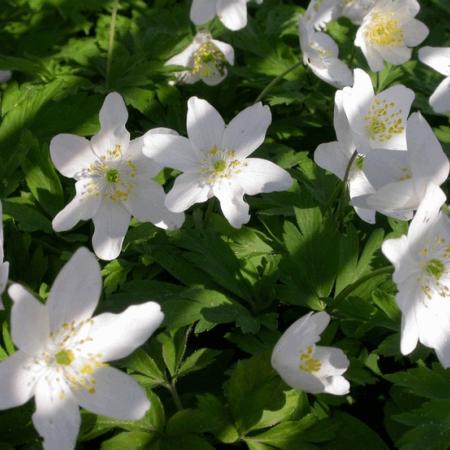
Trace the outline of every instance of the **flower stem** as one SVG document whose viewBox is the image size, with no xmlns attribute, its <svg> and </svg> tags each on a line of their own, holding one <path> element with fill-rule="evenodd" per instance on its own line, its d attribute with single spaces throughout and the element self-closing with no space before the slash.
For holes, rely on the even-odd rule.
<svg viewBox="0 0 450 450">
<path fill-rule="evenodd" d="M 179 411 L 183 409 L 184 409 L 180 398 L 176 388 L 176 384 L 175 380 L 172 380 L 171 382 L 166 385 L 171 395 L 176 407 Z"/>
<path fill-rule="evenodd" d="M 301 65 L 302 65 L 302 61 L 300 61 L 295 64 L 283 72 L 283 73 L 279 75 L 268 84 L 258 96 L 255 101 L 255 103 L 257 103 L 263 99 L 271 89 L 275 86 L 289 73 L 294 70 Z"/>
<path fill-rule="evenodd" d="M 116 0 L 114 4 L 111 16 L 111 19 L 109 35 L 108 50 L 107 56 L 106 77 L 106 84 L 109 88 L 109 80 L 112 63 L 113 55 L 114 40 L 115 36 L 116 22 L 117 13 L 119 8 L 119 0 Z"/>
<path fill-rule="evenodd" d="M 342 179 L 341 197 L 340 197 L 338 209 L 337 214 L 337 221 L 339 222 L 340 219 L 343 212 L 344 204 L 346 199 L 345 198 L 347 191 L 347 185 L 352 165 L 356 158 L 358 154 L 359 153 L 355 150 L 352 155 L 347 165 L 343 180 Z"/>
<path fill-rule="evenodd" d="M 378 276 L 392 274 L 394 270 L 394 266 L 388 266 L 381 268 L 377 269 L 370 273 L 362 277 L 353 283 L 349 285 L 344 289 L 335 297 L 330 306 L 331 311 L 336 310 L 339 305 L 356 289 L 367 281 Z"/>
</svg>

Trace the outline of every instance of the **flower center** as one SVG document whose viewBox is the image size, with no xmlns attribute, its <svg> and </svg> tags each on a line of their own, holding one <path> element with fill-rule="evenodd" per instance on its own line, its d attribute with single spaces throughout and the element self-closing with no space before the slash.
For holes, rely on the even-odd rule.
<svg viewBox="0 0 450 450">
<path fill-rule="evenodd" d="M 110 169 L 106 171 L 105 176 L 106 180 L 111 183 L 117 183 L 120 179 L 120 172 L 116 169 Z"/>
<path fill-rule="evenodd" d="M 388 141 L 395 135 L 402 133 L 404 130 L 403 120 L 401 116 L 402 110 L 396 108 L 395 102 L 389 102 L 375 97 L 372 102 L 367 113 L 364 117 L 366 124 L 366 129 L 371 139 L 375 141 L 383 143 Z"/>
<path fill-rule="evenodd" d="M 226 61 L 224 55 L 211 41 L 207 41 L 200 46 L 193 54 L 192 74 L 207 78 L 219 75 L 223 76 L 225 72 Z"/>
<path fill-rule="evenodd" d="M 216 145 L 207 152 L 206 158 L 201 161 L 201 166 L 200 173 L 203 175 L 205 182 L 211 185 L 221 180 L 229 178 L 240 172 L 241 166 L 245 166 L 247 164 L 235 158 L 237 153 L 233 150 L 221 150 Z"/>
<path fill-rule="evenodd" d="M 314 350 L 313 346 L 309 346 L 306 351 L 302 352 L 300 356 L 300 364 L 299 369 L 305 371 L 309 373 L 318 372 L 321 368 L 321 361 L 317 359 L 313 358 L 313 354 Z"/>
<path fill-rule="evenodd" d="M 420 264 L 422 271 L 417 280 L 422 291 L 430 301 L 436 295 L 447 299 L 450 295 L 450 242 L 440 235 L 431 238 L 418 253 L 422 260 Z"/>
<path fill-rule="evenodd" d="M 75 358 L 74 353 L 70 350 L 63 349 L 56 353 L 55 358 L 56 363 L 60 365 L 67 366 L 71 364 L 74 360 Z"/>
<path fill-rule="evenodd" d="M 133 161 L 123 158 L 123 153 L 120 145 L 116 145 L 113 149 L 100 157 L 99 160 L 93 163 L 86 169 L 82 171 L 81 178 L 88 179 L 83 194 L 85 196 L 102 196 L 115 202 L 126 201 L 130 193 L 134 187 L 134 179 L 138 170 L 137 166 Z"/>
<path fill-rule="evenodd" d="M 391 13 L 387 14 L 378 13 L 374 15 L 372 20 L 365 30 L 364 34 L 367 41 L 379 46 L 396 46 L 403 45 L 404 41 L 404 34 L 398 20 L 394 18 Z"/>
<path fill-rule="evenodd" d="M 445 268 L 445 267 L 442 261 L 438 259 L 431 259 L 427 264 L 425 267 L 425 271 L 431 276 L 435 278 L 437 280 L 439 280 L 444 272 Z"/>
</svg>

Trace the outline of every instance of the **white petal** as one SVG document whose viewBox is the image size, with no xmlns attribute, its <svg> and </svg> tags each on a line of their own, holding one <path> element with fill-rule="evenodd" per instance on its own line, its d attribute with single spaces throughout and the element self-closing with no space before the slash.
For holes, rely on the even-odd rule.
<svg viewBox="0 0 450 450">
<path fill-rule="evenodd" d="M 112 92 L 106 97 L 100 111 L 99 116 L 101 127 L 103 129 L 109 130 L 110 129 L 125 129 L 125 126 L 128 119 L 128 113 L 123 99 L 121 95 L 115 92 Z"/>
<path fill-rule="evenodd" d="M 227 76 L 228 72 L 226 68 L 225 67 L 222 74 L 218 73 L 207 77 L 200 77 L 201 80 L 206 84 L 210 86 L 215 86 L 221 83 Z"/>
<path fill-rule="evenodd" d="M 200 182 L 200 175 L 197 173 L 184 173 L 177 177 L 172 188 L 166 196 L 165 204 L 167 208 L 174 212 L 182 212 L 190 208 L 193 204 L 205 202 L 210 196 L 210 186 Z"/>
<path fill-rule="evenodd" d="M 183 51 L 172 57 L 164 64 L 167 65 L 174 65 L 186 67 L 189 67 L 193 54 L 198 47 L 198 43 L 193 43 L 183 50 Z"/>
<path fill-rule="evenodd" d="M 225 58 L 230 65 L 234 65 L 234 50 L 232 46 L 227 43 L 217 40 L 212 39 L 211 41 L 223 54 Z"/>
<path fill-rule="evenodd" d="M 414 47 L 420 44 L 425 40 L 429 33 L 428 27 L 423 23 L 415 19 L 412 19 L 403 25 L 404 40 L 405 44 L 409 47 Z"/>
<path fill-rule="evenodd" d="M 127 356 L 137 348 L 144 344 L 154 332 L 162 323 L 164 316 L 159 305 L 154 302 L 148 302 L 128 307 L 125 311 L 119 314 L 105 313 L 94 317 L 89 327 L 89 336 L 91 340 L 82 348 L 95 354 L 102 354 L 102 361 L 110 361 L 119 359 Z"/>
<path fill-rule="evenodd" d="M 327 384 L 325 385 L 324 392 L 335 395 L 345 395 L 349 393 L 350 389 L 350 383 L 344 377 L 340 376 L 334 376 L 330 378 L 332 379 L 327 379 Z"/>
<path fill-rule="evenodd" d="M 14 302 L 11 313 L 11 333 L 14 343 L 23 351 L 31 355 L 36 355 L 46 345 L 50 332 L 48 310 L 26 290 L 20 284 L 13 284 L 8 290 L 8 294 Z"/>
<path fill-rule="evenodd" d="M 441 82 L 431 96 L 429 101 L 431 106 L 436 113 L 445 113 L 450 112 L 450 77 L 447 77 Z"/>
<path fill-rule="evenodd" d="M 379 211 L 386 210 L 415 210 L 418 206 L 417 197 L 416 197 L 413 183 L 411 179 L 390 183 L 384 186 L 368 197 L 367 203 L 370 207 Z"/>
<path fill-rule="evenodd" d="M 144 144 L 143 151 L 144 155 L 155 160 L 159 164 L 164 167 L 174 168 L 181 171 L 191 170 L 199 167 L 201 157 L 199 153 L 191 144 L 187 138 L 177 135 L 167 134 L 147 133 L 144 137 Z"/>
<path fill-rule="evenodd" d="M 397 270 L 402 261 L 408 254 L 409 248 L 409 244 L 408 240 L 406 236 L 401 236 L 400 238 L 394 239 L 389 239 L 384 241 L 381 248 L 382 252 L 389 261 L 394 265 Z"/>
<path fill-rule="evenodd" d="M 419 331 L 416 319 L 415 308 L 414 302 L 415 304 L 416 299 L 408 294 L 417 294 L 414 292 L 405 292 L 408 298 L 404 299 L 401 297 L 406 295 L 404 291 L 400 291 L 397 295 L 397 303 L 400 305 L 409 302 L 402 311 L 401 326 L 401 335 L 400 350 L 403 355 L 408 355 L 416 348 L 419 338 Z"/>
<path fill-rule="evenodd" d="M 258 158 L 249 158 L 245 159 L 241 170 L 235 179 L 243 188 L 245 194 L 252 195 L 265 192 L 270 192 L 288 190 L 291 186 L 293 181 L 288 172 L 270 161 Z"/>
<path fill-rule="evenodd" d="M 78 405 L 70 394 L 70 391 L 66 391 L 60 398 L 60 392 L 56 390 L 53 383 L 53 391 L 44 377 L 37 384 L 35 393 L 36 411 L 33 415 L 32 419 L 34 426 L 38 432 L 44 439 L 43 446 L 45 450 L 74 450 L 81 420 Z"/>
<path fill-rule="evenodd" d="M 225 124 L 221 116 L 215 108 L 205 100 L 200 99 L 197 97 L 191 97 L 188 101 L 187 126 L 187 133 L 192 144 L 198 149 L 202 151 L 207 151 L 215 146 L 219 146 L 225 129 Z"/>
<path fill-rule="evenodd" d="M 54 231 L 61 232 L 69 230 L 75 226 L 80 220 L 88 220 L 95 216 L 100 205 L 101 199 L 101 195 L 87 195 L 86 193 L 88 186 L 91 182 L 90 179 L 82 179 L 75 184 L 76 194 L 74 198 L 53 218 L 52 225 Z"/>
<path fill-rule="evenodd" d="M 371 46 L 365 45 L 361 45 L 361 49 L 368 63 L 370 70 L 374 72 L 378 72 L 383 70 L 385 65 L 383 55 L 376 49 Z"/>
<path fill-rule="evenodd" d="M 320 144 L 314 152 L 314 162 L 320 167 L 336 175 L 339 179 L 343 180 L 350 157 L 345 154 L 340 143 L 338 142 L 332 142 L 328 143 Z"/>
<path fill-rule="evenodd" d="M 346 64 L 337 58 L 330 58 L 325 61 L 325 67 L 321 68 L 320 66 L 314 66 L 311 63 L 311 68 L 316 75 L 324 81 L 338 88 L 342 88 L 351 85 L 353 82 L 353 77 L 351 71 Z"/>
<path fill-rule="evenodd" d="M 344 109 L 344 95 L 342 90 L 338 90 L 335 95 L 334 114 L 333 118 L 333 122 L 338 142 L 341 144 L 342 148 L 348 156 L 348 160 L 352 155 L 355 149 L 349 123 Z"/>
<path fill-rule="evenodd" d="M 410 154 L 412 175 L 416 182 L 416 189 L 419 195 L 425 193 L 426 186 L 430 183 L 440 185 L 446 181 L 449 174 L 450 166 L 449 161 L 442 148 L 440 143 L 429 125 L 420 113 L 415 113 L 408 119 L 406 137 L 407 135 L 408 153 Z"/>
<path fill-rule="evenodd" d="M 343 106 L 352 131 L 355 135 L 355 137 L 365 137 L 365 117 L 369 109 L 371 103 L 374 97 L 374 92 L 371 79 L 367 73 L 360 69 L 354 69 L 354 83 L 352 88 L 348 87 L 343 89 Z M 366 153 L 365 149 L 357 145 L 358 151 L 361 152 Z"/>
<path fill-rule="evenodd" d="M 100 267 L 94 255 L 85 248 L 79 248 L 59 272 L 53 284 L 48 297 L 46 305 L 50 319 L 50 327 L 51 331 L 56 331 L 65 323 L 76 322 L 88 319 L 91 317 L 98 303 L 100 297 L 102 285 Z"/>
<path fill-rule="evenodd" d="M 406 124 L 413 100 L 414 102 L 415 95 L 412 90 L 402 85 L 396 85 L 391 87 L 377 95 L 377 98 L 388 103 L 393 102 L 395 105 L 395 111 L 399 111 L 400 115 L 396 117 L 402 121 L 402 126 L 406 129 Z M 382 148 L 394 150 L 402 150 L 407 148 L 406 141 L 406 132 L 400 132 L 402 133 L 395 134 L 388 140 L 384 142 L 375 141 L 371 139 L 371 142 L 374 148 Z"/>
<path fill-rule="evenodd" d="M 0 380 L 1 385 L 0 394 L 0 410 L 16 407 L 24 404 L 31 398 L 34 392 L 35 385 L 33 379 L 35 375 L 29 368 L 33 362 L 33 358 L 19 350 L 11 356 L 0 362 Z"/>
<path fill-rule="evenodd" d="M 285 361 L 281 364 L 277 361 L 272 361 L 273 368 L 278 372 L 280 376 L 285 382 L 285 383 L 294 388 L 305 392 L 314 394 L 323 393 L 325 389 L 324 383 L 318 378 L 311 374 L 300 369 L 299 364 L 298 354 L 295 356 L 291 355 L 290 361 Z"/>
<path fill-rule="evenodd" d="M 320 335 L 327 326 L 330 320 L 330 316 L 325 312 L 314 313 L 310 312 L 295 321 L 283 334 L 275 346 L 272 355 L 272 365 L 274 365 L 274 361 L 280 360 L 280 364 L 289 355 L 295 354 L 298 356 L 301 351 L 314 344 L 320 339 Z"/>
<path fill-rule="evenodd" d="M 271 123 L 272 118 L 270 110 L 268 106 L 264 106 L 260 102 L 247 108 L 237 114 L 227 126 L 224 133 L 221 147 L 224 149 L 235 150 L 237 154 L 238 158 L 242 159 L 247 157 L 259 147 L 264 141 L 267 130 Z"/>
<path fill-rule="evenodd" d="M 130 214 L 122 204 L 111 200 L 104 199 L 101 204 L 99 209 L 93 220 L 95 226 L 95 230 L 92 239 L 92 243 L 95 253 L 100 259 L 107 260 L 115 259 L 121 252 L 123 241 L 129 226 L 130 218 Z"/>
<path fill-rule="evenodd" d="M 246 0 L 217 0 L 217 14 L 222 23 L 229 29 L 233 31 L 236 31 L 243 28 L 247 25 L 247 5 Z"/>
<path fill-rule="evenodd" d="M 96 391 L 92 393 L 80 388 L 74 393 L 80 405 L 84 408 L 98 415 L 103 415 L 123 420 L 137 420 L 142 418 L 150 407 L 150 403 L 143 388 L 131 377 L 112 367 L 101 367 L 93 374 L 96 381 Z"/>
<path fill-rule="evenodd" d="M 131 215 L 135 216 L 140 222 L 150 222 L 164 229 L 176 229 L 180 227 L 184 221 L 184 214 L 171 212 L 164 204 L 166 196 L 162 187 L 157 183 L 151 180 L 144 182 L 136 183 L 128 198 L 124 203 Z"/>
<path fill-rule="evenodd" d="M 60 173 L 66 177 L 73 178 L 77 178 L 81 171 L 96 161 L 96 157 L 92 150 L 90 142 L 85 138 L 70 134 L 59 134 L 50 141 L 50 153 L 52 161 Z"/>
<path fill-rule="evenodd" d="M 440 209 L 447 199 L 443 191 L 437 186 L 431 183 L 427 188 L 427 189 L 423 198 L 410 225 L 408 233 L 408 238 L 412 241 L 420 243 L 429 229 L 438 219 Z"/>
<path fill-rule="evenodd" d="M 349 365 L 349 361 L 346 355 L 341 349 L 332 347 L 322 346 L 316 346 L 314 350 L 313 357 L 321 362 L 321 366 L 318 372 L 316 372 L 317 376 L 322 378 L 337 375 L 341 375 L 347 371 Z"/>
<path fill-rule="evenodd" d="M 216 16 L 217 6 L 217 0 L 192 0 L 192 4 L 190 12 L 190 18 L 192 22 L 196 25 L 200 25 L 206 23 L 212 19 Z"/>
<path fill-rule="evenodd" d="M 250 220 L 249 209 L 249 205 L 243 200 L 244 191 L 241 186 L 234 182 L 234 179 L 229 182 L 225 181 L 213 186 L 213 193 L 218 198 L 222 212 L 231 225 L 235 228 L 239 228 Z"/>
<path fill-rule="evenodd" d="M 429 66 L 438 72 L 446 76 L 450 76 L 450 47 L 431 47 L 427 46 L 419 49 L 418 56 L 420 61 Z"/>
<path fill-rule="evenodd" d="M 121 96 L 117 93 L 113 92 L 106 97 L 99 114 L 101 127 L 100 131 L 91 139 L 91 145 L 97 156 L 105 155 L 108 151 L 112 151 L 119 144 L 124 152 L 127 148 L 130 141 L 130 135 L 125 127 L 128 117 L 126 106 Z"/>
</svg>

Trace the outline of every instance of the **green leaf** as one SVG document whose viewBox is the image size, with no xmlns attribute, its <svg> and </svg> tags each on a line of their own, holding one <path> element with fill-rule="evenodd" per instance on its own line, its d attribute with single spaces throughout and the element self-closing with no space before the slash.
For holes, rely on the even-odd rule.
<svg viewBox="0 0 450 450">
<path fill-rule="evenodd" d="M 229 380 L 225 386 L 225 392 L 235 424 L 241 435 L 253 429 L 264 427 L 267 421 L 276 420 L 265 411 L 277 411 L 285 407 L 287 400 L 283 390 L 284 384 L 272 368 L 267 354 L 259 354 L 247 360 L 239 361 L 234 367 Z M 292 413 L 292 404 L 287 407 L 288 414 Z M 285 411 L 281 413 L 282 417 L 286 412 Z"/>
<path fill-rule="evenodd" d="M 214 362 L 215 360 L 221 353 L 220 351 L 204 348 L 195 351 L 186 358 L 182 363 L 179 369 L 178 373 L 178 377 L 181 377 L 193 372 L 200 370 L 206 367 L 210 364 Z"/>
</svg>

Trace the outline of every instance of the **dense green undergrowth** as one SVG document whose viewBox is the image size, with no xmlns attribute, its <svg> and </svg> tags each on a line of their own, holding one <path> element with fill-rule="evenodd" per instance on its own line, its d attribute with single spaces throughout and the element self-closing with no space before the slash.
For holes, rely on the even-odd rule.
<svg viewBox="0 0 450 450">
<path fill-rule="evenodd" d="M 250 223 L 239 230 L 232 229 L 213 200 L 190 209 L 182 229 L 168 232 L 133 220 L 119 259 L 102 264 L 104 289 L 99 310 L 117 311 L 150 299 L 159 302 L 166 316 L 164 326 L 150 342 L 118 364 L 146 387 L 152 406 L 145 418 L 137 422 L 121 422 L 83 412 L 79 449 L 200 450 L 234 448 L 257 450 L 382 450 L 392 448 L 407 450 L 446 450 L 450 441 L 450 373 L 439 365 L 434 354 L 423 346 L 406 358 L 399 351 L 400 312 L 397 307 L 389 262 L 381 255 L 380 246 L 385 236 L 396 237 L 406 232 L 408 224 L 378 216 L 376 226 L 363 223 L 343 199 L 332 197 L 339 185 L 337 178 L 314 165 L 312 153 L 320 143 L 335 140 L 332 118 L 335 91 L 302 66 L 289 73 L 264 97 L 274 116 L 266 141 L 254 155 L 268 158 L 288 170 L 296 181 L 290 191 L 247 198 L 253 215 Z M 1 87 L 0 158 L 0 195 L 3 201 L 6 257 L 11 266 L 10 279 L 25 284 L 44 301 L 57 272 L 79 246 L 90 246 L 93 223 L 85 221 L 69 232 L 55 234 L 50 221 L 74 195 L 73 181 L 58 175 L 49 158 L 50 138 L 61 132 L 90 136 L 98 130 L 98 111 L 107 92 L 117 91 L 124 97 L 130 116 L 127 127 L 135 137 L 154 127 L 170 127 L 185 135 L 186 101 L 192 94 L 210 101 L 227 121 L 251 103 L 274 78 L 299 61 L 297 20 L 306 2 L 270 0 L 248 6 L 251 18 L 246 29 L 231 33 L 217 20 L 210 24 L 212 35 L 235 46 L 236 62 L 225 82 L 212 88 L 200 83 L 189 86 L 169 86 L 173 74 L 163 63 L 188 45 L 195 30 L 189 19 L 189 2 L 166 0 L 120 0 L 111 67 L 107 76 L 107 57 L 113 0 L 0 0 L 0 69 L 13 69 L 13 79 Z M 310 310 L 327 310 L 334 319 L 320 342 L 343 349 L 351 361 L 346 376 L 352 385 L 349 396 L 307 395 L 287 387 L 270 366 L 270 352 L 286 326 Z M 427 99 L 442 78 L 414 58 L 401 67 L 387 66 L 374 81 L 379 91 L 400 82 L 417 92 L 413 110 L 421 110 L 434 129 L 448 154 L 450 147 L 450 126 L 447 116 L 433 114 Z M 0 449 L 39 449 L 41 444 L 30 420 L 32 403 L 0 413 Z M 419 18 L 431 28 L 426 45 L 450 45 L 450 6 L 446 0 L 423 0 Z M 327 28 L 340 46 L 342 58 L 352 67 L 368 68 L 363 55 L 352 46 L 356 27 L 343 18 Z M 14 352 L 8 326 L 11 302 L 5 297 L 6 310 L 0 313 L 2 328 L 0 360 Z M 157 178 L 168 189 L 177 173 L 165 168 Z"/>
</svg>

